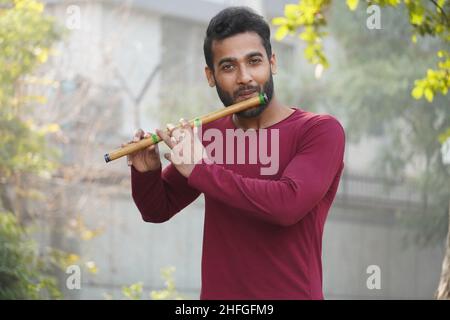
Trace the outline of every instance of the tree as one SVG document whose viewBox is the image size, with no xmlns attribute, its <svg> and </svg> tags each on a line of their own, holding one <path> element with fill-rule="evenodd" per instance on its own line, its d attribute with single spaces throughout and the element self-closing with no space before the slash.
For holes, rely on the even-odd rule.
<svg viewBox="0 0 450 320">
<path fill-rule="evenodd" d="M 28 181 L 31 175 L 46 175 L 56 167 L 56 152 L 48 147 L 45 142 L 46 134 L 54 131 L 58 127 L 52 123 L 37 127 L 28 115 L 33 103 L 40 98 L 25 95 L 19 90 L 21 82 L 28 81 L 27 76 L 46 61 L 51 51 L 51 45 L 62 35 L 53 19 L 43 15 L 43 4 L 32 0 L 2 1 L 0 3 L 0 146 L 0 235 L 1 241 L 0 296 L 4 299 L 57 298 L 62 296 L 57 289 L 55 279 L 49 275 L 51 263 L 40 258 L 41 253 L 35 242 L 29 237 L 29 230 L 23 227 L 29 219 L 24 203 L 24 199 L 40 196 L 39 192 L 29 186 Z"/>
<path fill-rule="evenodd" d="M 450 25 L 448 14 L 450 7 L 450 1 L 388 0 L 368 1 L 368 12 L 355 11 L 360 1 L 349 0 L 345 3 L 352 13 L 340 7 L 342 3 L 329 0 L 304 0 L 298 3 L 285 6 L 285 16 L 273 19 L 273 23 L 279 26 L 275 38 L 280 39 L 301 29 L 300 38 L 306 41 L 305 55 L 308 61 L 320 68 L 328 68 L 330 64 L 326 56 L 323 43 L 325 25 L 332 23 L 332 33 L 343 53 L 336 59 L 337 71 L 329 75 L 331 93 L 325 95 L 321 102 L 341 105 L 349 121 L 348 126 L 354 140 L 363 134 L 378 135 L 384 134 L 390 140 L 380 158 L 385 172 L 399 176 L 407 176 L 407 171 L 415 173 L 414 178 L 422 193 L 423 210 L 427 215 L 413 226 L 421 229 L 420 235 L 424 243 L 443 238 L 446 228 L 448 200 L 450 196 L 450 178 L 449 167 L 443 163 L 441 155 L 441 144 L 450 137 L 450 108 L 446 97 L 450 83 L 450 59 L 449 55 Z M 378 33 L 360 29 L 376 12 L 374 5 L 383 7 L 383 28 L 389 32 Z M 448 283 L 450 275 L 444 264 L 441 281 Z M 361 23 L 358 27 L 348 22 L 355 19 Z M 435 63 L 438 57 L 437 68 L 433 69 L 426 67 Z M 441 297 L 449 297 L 449 293 L 441 290 Z M 450 247 L 447 248 L 446 261 L 450 258 Z M 407 36 L 408 29 L 413 35 Z"/>
<path fill-rule="evenodd" d="M 2 147 L 0 155 L 0 174 L 2 178 L 0 187 L 1 205 L 5 210 L 16 213 L 21 222 L 20 197 L 27 193 L 25 179 L 27 174 L 44 174 L 56 166 L 56 159 L 54 150 L 50 150 L 45 143 L 45 135 L 58 127 L 54 123 L 39 127 L 35 126 L 32 119 L 28 117 L 30 105 L 40 97 L 25 96 L 18 90 L 21 81 L 27 81 L 26 76 L 32 72 L 35 68 L 46 61 L 50 52 L 51 44 L 58 39 L 59 33 L 53 20 L 43 15 L 43 5 L 35 1 L 0 1 L 0 126 L 0 143 Z M 13 190 L 6 187 L 14 184 Z"/>
</svg>

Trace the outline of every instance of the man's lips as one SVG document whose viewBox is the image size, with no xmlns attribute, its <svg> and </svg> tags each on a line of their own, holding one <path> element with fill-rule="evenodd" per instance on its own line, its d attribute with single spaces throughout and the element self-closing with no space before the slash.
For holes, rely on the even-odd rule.
<svg viewBox="0 0 450 320">
<path fill-rule="evenodd" d="M 244 98 L 252 96 L 255 93 L 257 93 L 257 90 L 243 90 L 245 91 L 241 91 L 238 95 L 238 97 Z"/>
</svg>

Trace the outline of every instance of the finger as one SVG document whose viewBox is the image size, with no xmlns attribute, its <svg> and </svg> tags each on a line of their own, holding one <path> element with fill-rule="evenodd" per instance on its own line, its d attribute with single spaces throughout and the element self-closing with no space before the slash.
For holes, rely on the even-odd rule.
<svg viewBox="0 0 450 320">
<path fill-rule="evenodd" d="M 142 129 L 137 129 L 135 132 L 133 139 L 133 142 L 137 142 L 137 141 L 141 140 L 145 133 L 144 132 Z"/>
<path fill-rule="evenodd" d="M 143 137 L 144 138 L 148 138 L 152 135 L 148 132 L 146 132 Z"/>
<path fill-rule="evenodd" d="M 169 131 L 170 134 L 172 134 L 172 132 L 176 127 L 174 124 L 170 123 L 169 122 L 166 126 L 166 127 Z"/>
<path fill-rule="evenodd" d="M 180 118 L 179 122 L 182 128 L 188 128 L 186 127 L 190 126 L 188 121 L 183 118 Z"/>
<path fill-rule="evenodd" d="M 180 120 L 180 124 L 185 125 L 185 124 L 189 124 L 189 123 L 186 119 L 182 118 L 180 118 L 179 122 Z"/>
<path fill-rule="evenodd" d="M 139 136 L 139 137 L 144 134 L 144 133 L 143 129 L 140 128 L 136 130 L 135 129 L 134 136 Z"/>
<path fill-rule="evenodd" d="M 171 154 L 169 153 L 165 153 L 164 156 L 168 161 L 172 162 L 171 159 Z"/>
<path fill-rule="evenodd" d="M 156 132 L 158 135 L 165 143 L 170 149 L 172 149 L 174 145 L 172 141 L 171 142 L 171 137 L 165 132 L 161 130 L 157 129 Z"/>
<path fill-rule="evenodd" d="M 121 148 L 123 148 L 132 143 L 134 142 L 131 140 L 125 143 L 122 143 L 121 146 Z"/>
<path fill-rule="evenodd" d="M 187 130 L 192 133 L 192 128 L 189 122 L 182 118 L 180 120 L 181 127 L 182 125 L 183 130 Z"/>
</svg>

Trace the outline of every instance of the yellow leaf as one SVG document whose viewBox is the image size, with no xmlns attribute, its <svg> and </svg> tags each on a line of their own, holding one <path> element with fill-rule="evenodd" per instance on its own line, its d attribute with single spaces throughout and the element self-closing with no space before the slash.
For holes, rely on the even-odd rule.
<svg viewBox="0 0 450 320">
<path fill-rule="evenodd" d="M 353 11 L 356 10 L 357 6 L 358 6 L 359 0 L 348 0 L 346 1 L 348 8 L 349 6 L 349 9 Z"/>
<path fill-rule="evenodd" d="M 285 16 L 289 19 L 296 19 L 299 13 L 299 6 L 295 4 L 289 4 L 285 5 Z"/>
<path fill-rule="evenodd" d="M 96 274 L 98 271 L 98 269 L 94 261 L 87 261 L 85 264 L 86 267 L 90 273 Z"/>
<path fill-rule="evenodd" d="M 276 26 L 283 25 L 287 23 L 289 21 L 284 17 L 277 17 L 272 19 L 272 24 Z"/>
<path fill-rule="evenodd" d="M 77 262 L 78 260 L 79 262 L 80 257 L 78 255 L 74 254 L 69 254 L 67 258 L 67 264 L 70 265 L 71 265 Z"/>
<path fill-rule="evenodd" d="M 60 126 L 56 123 L 52 123 L 47 126 L 47 131 L 51 133 L 58 132 L 60 130 Z"/>
<path fill-rule="evenodd" d="M 39 62 L 41 63 L 45 63 L 47 61 L 48 57 L 48 51 L 46 50 L 42 50 L 38 56 L 37 57 Z"/>
<path fill-rule="evenodd" d="M 434 101 L 433 100 L 434 95 L 432 90 L 430 88 L 426 88 L 424 91 L 425 98 L 430 102 Z"/>
<path fill-rule="evenodd" d="M 276 40 L 280 41 L 285 38 L 285 37 L 289 32 L 289 30 L 287 26 L 283 25 L 284 26 L 280 26 L 276 32 L 275 37 Z"/>
<path fill-rule="evenodd" d="M 91 240 L 95 235 L 93 231 L 89 230 L 83 230 L 82 235 L 81 233 L 81 238 L 86 241 Z"/>
<path fill-rule="evenodd" d="M 424 15 L 423 14 L 419 14 L 414 12 L 412 12 L 410 18 L 410 20 L 411 24 L 416 25 L 420 25 L 422 24 L 424 19 Z"/>
<path fill-rule="evenodd" d="M 412 92 L 412 94 L 413 98 L 417 100 L 421 98 L 423 94 L 423 88 L 421 87 L 415 87 Z"/>
</svg>

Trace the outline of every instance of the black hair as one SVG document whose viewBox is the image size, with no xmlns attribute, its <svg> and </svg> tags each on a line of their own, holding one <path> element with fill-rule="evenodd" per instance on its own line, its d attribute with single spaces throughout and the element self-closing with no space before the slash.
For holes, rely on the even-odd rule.
<svg viewBox="0 0 450 320">
<path fill-rule="evenodd" d="M 270 28 L 264 18 L 256 13 L 251 8 L 239 6 L 241 7 L 230 7 L 221 11 L 215 16 L 211 20 L 206 31 L 206 36 L 204 40 L 204 53 L 207 66 L 214 71 L 212 48 L 213 40 L 222 40 L 240 33 L 249 32 L 254 32 L 259 35 L 268 57 L 270 59 L 272 52 L 270 40 Z"/>
</svg>

